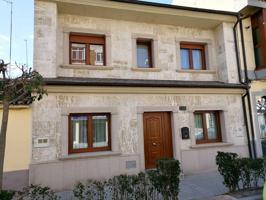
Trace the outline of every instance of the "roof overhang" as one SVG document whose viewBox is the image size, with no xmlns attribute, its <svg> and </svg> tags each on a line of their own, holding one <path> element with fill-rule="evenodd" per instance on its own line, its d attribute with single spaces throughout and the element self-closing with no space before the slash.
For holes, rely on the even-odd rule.
<svg viewBox="0 0 266 200">
<path fill-rule="evenodd" d="M 248 0 L 248 5 L 241 10 L 240 13 L 243 16 L 251 16 L 261 9 L 266 8 L 266 1 L 264 0 Z"/>
<path fill-rule="evenodd" d="M 207 29 L 215 27 L 223 22 L 235 22 L 237 14 L 238 13 L 195 8 L 177 6 L 173 5 L 153 3 L 146 2 L 142 1 L 124 0 L 54 0 L 46 0 L 44 1 L 56 2 L 58 7 L 58 14 L 68 14 L 110 19 L 134 21 L 135 22 L 140 22 L 157 24 L 174 25 L 181 26 L 202 28 Z"/>
<path fill-rule="evenodd" d="M 44 80 L 46 84 L 46 85 L 63 86 L 106 86 L 129 87 L 159 87 L 164 88 L 162 87 L 181 88 L 220 88 L 241 89 L 247 89 L 248 87 L 247 85 L 231 83 L 227 83 L 215 81 L 189 81 L 167 80 L 155 80 L 133 79 L 122 79 L 100 78 L 83 78 L 63 77 L 59 77 L 55 78 L 45 78 Z"/>
</svg>

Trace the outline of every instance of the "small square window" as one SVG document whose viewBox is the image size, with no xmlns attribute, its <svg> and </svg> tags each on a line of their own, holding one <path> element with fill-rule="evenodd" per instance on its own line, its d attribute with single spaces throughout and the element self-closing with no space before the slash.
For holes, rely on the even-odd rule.
<svg viewBox="0 0 266 200">
<path fill-rule="evenodd" d="M 70 36 L 70 63 L 73 64 L 84 64 L 89 65 L 104 66 L 105 64 L 105 37 L 103 36 L 93 36 L 81 34 L 77 34 L 71 33 Z"/>
<path fill-rule="evenodd" d="M 196 143 L 199 144 L 204 143 L 221 142 L 221 133 L 220 128 L 219 111 L 196 111 L 194 114 L 195 133 Z"/>
<path fill-rule="evenodd" d="M 152 41 L 148 40 L 137 40 L 137 66 L 140 68 L 152 68 Z"/>
<path fill-rule="evenodd" d="M 202 70 L 206 69 L 205 52 L 205 48 L 203 44 L 185 43 L 181 43 L 180 47 L 181 67 L 182 69 L 189 70 L 189 69 L 194 70 Z"/>
</svg>

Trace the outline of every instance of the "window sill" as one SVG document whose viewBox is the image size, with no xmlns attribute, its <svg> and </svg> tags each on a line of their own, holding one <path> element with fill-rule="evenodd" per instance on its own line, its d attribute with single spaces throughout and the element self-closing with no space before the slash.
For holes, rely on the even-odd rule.
<svg viewBox="0 0 266 200">
<path fill-rule="evenodd" d="M 115 68 L 108 66 L 102 66 L 86 65 L 74 65 L 70 64 L 68 65 L 63 65 L 59 66 L 62 68 L 69 69 L 79 69 L 94 70 L 112 70 Z"/>
<path fill-rule="evenodd" d="M 200 144 L 192 145 L 191 148 L 194 149 L 209 148 L 222 147 L 231 146 L 234 144 L 232 143 L 218 142 L 216 143 L 212 143 Z"/>
<path fill-rule="evenodd" d="M 132 71 L 147 72 L 159 72 L 162 70 L 159 68 L 144 68 L 132 67 L 131 69 Z"/>
<path fill-rule="evenodd" d="M 10 109 L 16 110 L 21 109 L 28 109 L 31 107 L 28 105 L 10 105 L 9 108 Z M 3 109 L 3 105 L 0 105 L 0 109 Z"/>
<path fill-rule="evenodd" d="M 59 157 L 59 160 L 63 160 L 78 159 L 95 158 L 100 157 L 117 156 L 121 155 L 121 152 L 104 151 L 100 151 L 102 152 L 95 152 L 83 153 L 71 154 Z"/>
<path fill-rule="evenodd" d="M 215 74 L 216 72 L 216 70 L 187 70 L 180 69 L 176 70 L 176 72 L 183 73 L 195 73 L 210 74 Z"/>
</svg>

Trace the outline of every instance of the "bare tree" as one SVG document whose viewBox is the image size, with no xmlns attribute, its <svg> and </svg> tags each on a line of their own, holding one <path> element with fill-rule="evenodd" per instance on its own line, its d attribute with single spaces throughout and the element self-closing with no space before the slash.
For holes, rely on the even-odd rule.
<svg viewBox="0 0 266 200">
<path fill-rule="evenodd" d="M 3 60 L 0 60 L 0 103 L 2 103 L 3 108 L 1 128 L 0 135 L 0 190 L 2 189 L 3 171 L 5 151 L 6 141 L 6 137 L 8 121 L 9 111 L 10 105 L 28 105 L 32 103 L 36 100 L 41 100 L 45 94 L 47 94 L 43 86 L 44 86 L 43 78 L 38 72 L 24 66 L 17 66 L 20 72 L 19 76 L 13 77 L 7 74 L 10 73 L 7 69 L 8 64 L 5 64 Z"/>
</svg>

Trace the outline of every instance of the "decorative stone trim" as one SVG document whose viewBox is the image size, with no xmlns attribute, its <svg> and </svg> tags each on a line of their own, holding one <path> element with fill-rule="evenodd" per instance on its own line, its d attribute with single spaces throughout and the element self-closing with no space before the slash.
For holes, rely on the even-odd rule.
<svg viewBox="0 0 266 200">
<path fill-rule="evenodd" d="M 139 106 L 135 107 L 137 108 L 137 114 L 143 114 L 145 112 L 169 112 L 178 113 L 179 111 L 179 106 L 172 106 L 174 107 L 170 106 Z"/>
<path fill-rule="evenodd" d="M 121 154 L 121 152 L 105 151 L 103 152 L 94 152 L 86 153 L 74 154 L 61 156 L 57 159 L 62 160 L 79 159 L 94 158 L 99 157 L 116 156 L 120 156 Z"/>
<path fill-rule="evenodd" d="M 176 72 L 181 73 L 198 73 L 201 74 L 199 73 L 206 74 L 216 74 L 216 70 L 189 70 L 177 69 Z"/>
<path fill-rule="evenodd" d="M 9 108 L 9 109 L 14 110 L 24 109 L 28 109 L 31 107 L 28 105 L 11 105 Z M 0 109 L 3 109 L 3 105 L 0 105 Z"/>
<path fill-rule="evenodd" d="M 229 143 L 224 142 L 220 143 L 216 143 L 202 144 L 192 145 L 191 148 L 194 149 L 208 148 L 223 147 L 229 146 L 233 146 L 233 143 Z"/>
<path fill-rule="evenodd" d="M 132 67 L 131 69 L 132 71 L 143 72 L 159 72 L 162 70 L 159 68 L 144 68 Z"/>
<path fill-rule="evenodd" d="M 92 70 L 113 70 L 114 68 L 110 66 L 102 66 L 86 65 L 60 65 L 61 68 L 70 69 L 77 69 Z"/>
</svg>

